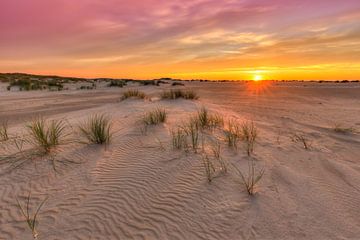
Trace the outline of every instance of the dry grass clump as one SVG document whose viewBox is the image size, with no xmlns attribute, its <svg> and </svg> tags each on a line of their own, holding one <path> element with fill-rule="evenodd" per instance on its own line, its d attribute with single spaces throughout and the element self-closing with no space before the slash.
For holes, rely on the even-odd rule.
<svg viewBox="0 0 360 240">
<path fill-rule="evenodd" d="M 176 99 L 181 98 L 195 100 L 199 98 L 199 97 L 195 91 L 191 90 L 190 90 L 172 89 L 168 91 L 163 91 L 161 95 L 161 99 Z"/>
<path fill-rule="evenodd" d="M 260 171 L 256 171 L 255 166 L 254 160 L 252 159 L 248 161 L 248 172 L 246 175 L 241 172 L 235 165 L 233 165 L 235 169 L 236 169 L 242 180 L 242 182 L 244 185 L 249 195 L 253 195 L 255 192 L 255 188 L 256 186 L 263 176 L 265 171 L 265 170 L 263 167 Z"/>
<path fill-rule="evenodd" d="M 129 90 L 125 92 L 124 92 L 121 98 L 121 100 L 124 100 L 132 97 L 141 99 L 145 99 L 146 96 L 145 93 L 138 90 Z"/>
<path fill-rule="evenodd" d="M 28 226 L 32 233 L 34 239 L 37 239 L 38 236 L 37 227 L 38 222 L 37 217 L 42 207 L 47 200 L 49 198 L 46 198 L 41 202 L 37 208 L 37 210 L 31 215 L 29 211 L 30 203 L 31 193 L 30 191 L 26 199 L 25 206 L 23 207 L 20 203 L 18 199 L 16 197 L 17 203 L 17 204 L 22 214 L 25 218 Z"/>
<path fill-rule="evenodd" d="M 304 148 L 304 149 L 308 150 L 311 146 L 308 139 L 307 140 L 306 136 L 301 134 L 296 133 L 291 136 L 291 140 L 294 142 L 301 142 Z"/>
<path fill-rule="evenodd" d="M 155 110 L 147 112 L 143 117 L 142 120 L 143 124 L 147 126 L 150 125 L 155 125 L 160 123 L 164 123 L 166 121 L 167 117 L 167 113 L 165 109 L 163 108 L 156 108 Z"/>
<path fill-rule="evenodd" d="M 171 133 L 172 141 L 172 145 L 174 149 L 186 149 L 188 148 L 187 135 L 184 129 L 182 128 L 177 128 L 176 130 L 172 130 Z"/>
<path fill-rule="evenodd" d="M 338 123 L 336 124 L 335 125 L 333 129 L 335 132 L 343 134 L 354 133 L 355 131 L 355 129 L 351 127 L 347 127 L 341 126 L 343 125 Z"/>
<path fill-rule="evenodd" d="M 205 174 L 208 181 L 210 183 L 214 178 L 227 173 L 227 165 L 226 161 L 222 158 L 221 153 L 221 146 L 219 141 L 215 140 L 211 140 L 210 144 L 206 144 L 206 141 L 202 143 L 204 144 L 202 151 L 202 162 L 205 170 Z"/>
<path fill-rule="evenodd" d="M 221 156 L 221 146 L 219 142 L 215 142 L 213 143 L 212 143 L 210 148 L 212 153 L 214 157 L 218 162 L 220 166 L 220 171 L 224 173 L 227 173 L 227 165 L 225 161 Z"/>
<path fill-rule="evenodd" d="M 27 126 L 31 138 L 30 142 L 34 145 L 40 148 L 43 152 L 45 154 L 49 153 L 55 147 L 64 143 L 64 140 L 67 135 L 65 132 L 66 128 L 66 123 L 62 120 L 53 120 L 49 122 L 42 118 L 39 118 L 34 120 L 30 123 Z"/>
<path fill-rule="evenodd" d="M 241 139 L 241 126 L 236 120 L 230 119 L 228 122 L 227 127 L 228 128 L 224 130 L 225 135 L 225 139 L 229 147 L 237 148 L 239 140 Z"/>
<path fill-rule="evenodd" d="M 238 145 L 238 143 L 240 140 L 244 141 L 247 154 L 249 156 L 253 153 L 254 149 L 254 145 L 257 137 L 258 135 L 258 131 L 255 125 L 252 121 L 246 121 L 242 123 L 240 123 L 234 119 L 230 119 L 228 122 L 227 127 L 224 131 L 225 135 L 225 139 L 229 147 L 233 147 L 233 148 L 237 149 Z"/>
<path fill-rule="evenodd" d="M 92 116 L 85 122 L 80 126 L 79 127 L 81 133 L 90 143 L 97 144 L 108 144 L 110 141 L 112 136 L 111 129 L 111 118 L 103 114 L 96 114 Z"/>
<path fill-rule="evenodd" d="M 215 176 L 216 169 L 215 168 L 212 162 L 207 155 L 203 155 L 203 157 L 202 159 L 205 171 L 206 176 L 209 183 L 212 181 Z"/>
<path fill-rule="evenodd" d="M 223 117 L 218 114 L 214 114 L 210 113 L 209 112 L 205 107 L 202 107 L 197 113 L 197 119 L 196 117 L 197 123 L 202 129 L 213 129 L 220 126 L 223 126 L 224 122 Z"/>
<path fill-rule="evenodd" d="M 1 141 L 5 141 L 9 140 L 8 129 L 8 123 L 9 122 L 5 121 L 1 123 L 0 126 L 0 143 Z"/>
<path fill-rule="evenodd" d="M 199 144 L 199 126 L 195 118 L 190 118 L 189 122 L 182 127 L 186 135 L 190 137 L 191 141 L 191 145 L 194 152 L 198 152 L 197 151 Z"/>
<path fill-rule="evenodd" d="M 243 140 L 245 141 L 247 154 L 249 156 L 253 153 L 255 141 L 258 135 L 258 133 L 257 129 L 252 121 L 248 121 L 241 124 L 241 135 Z"/>
<path fill-rule="evenodd" d="M 147 130 L 148 127 L 152 125 L 156 125 L 160 123 L 164 123 L 166 121 L 167 117 L 167 113 L 165 109 L 160 107 L 146 113 L 145 113 L 140 122 L 142 125 L 140 128 L 141 132 L 144 134 L 146 134 Z"/>
</svg>

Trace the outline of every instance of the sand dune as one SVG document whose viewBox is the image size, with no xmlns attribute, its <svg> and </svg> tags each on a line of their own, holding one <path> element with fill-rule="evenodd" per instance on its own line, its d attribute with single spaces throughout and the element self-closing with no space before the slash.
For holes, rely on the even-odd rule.
<svg viewBox="0 0 360 240">
<path fill-rule="evenodd" d="M 72 90 L 61 92 L 0 92 L 0 121 L 8 119 L 10 134 L 25 134 L 24 123 L 39 114 L 50 119 L 65 119 L 73 126 L 72 137 L 77 139 L 76 126 L 94 113 L 106 113 L 112 117 L 114 136 L 108 147 L 73 143 L 62 146 L 55 157 L 56 172 L 48 159 L 29 161 L 19 168 L 8 171 L 9 164 L 0 164 L 0 239 L 33 239 L 16 204 L 16 197 L 22 201 L 30 189 L 32 193 L 31 207 L 35 208 L 45 197 L 50 196 L 39 214 L 38 239 L 360 239 L 360 84 L 276 83 L 259 93 L 251 92 L 245 83 L 186 83 L 186 87 L 194 89 L 199 93 L 200 99 L 195 101 L 183 100 L 159 100 L 158 94 L 171 86 L 149 86 L 81 91 Z M 253 157 L 257 167 L 265 167 L 265 173 L 254 196 L 248 196 L 239 176 L 232 168 L 232 163 L 246 170 L 248 157 L 242 144 L 237 151 L 227 147 L 225 142 L 221 140 L 223 158 L 230 164 L 228 173 L 217 177 L 209 184 L 206 179 L 201 154 L 172 149 L 170 133 L 171 129 L 185 121 L 202 106 L 220 114 L 226 119 L 253 120 L 259 130 L 259 137 L 256 143 Z M 138 121 L 145 112 L 158 106 L 166 108 L 168 112 L 168 122 L 150 128 L 145 136 L 140 130 Z M 152 100 L 131 99 L 119 101 L 122 92 L 129 88 L 137 88 L 147 93 Z M 311 147 L 307 151 L 301 143 L 290 140 L 296 133 L 306 137 Z M 335 123 L 354 128 L 357 132 L 342 134 L 334 131 Z M 0 154 L 5 155 L 12 142 L 1 142 Z M 75 161 L 69 164 L 66 160 Z"/>
</svg>

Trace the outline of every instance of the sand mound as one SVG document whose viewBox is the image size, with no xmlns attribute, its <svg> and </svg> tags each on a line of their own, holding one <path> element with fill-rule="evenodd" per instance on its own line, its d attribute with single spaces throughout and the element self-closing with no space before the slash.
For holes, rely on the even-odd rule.
<svg viewBox="0 0 360 240">
<path fill-rule="evenodd" d="M 140 87 L 152 97 L 153 101 L 130 99 L 119 102 L 120 92 L 125 90 L 98 90 L 86 92 L 71 91 L 60 93 L 16 93 L 0 95 L 0 120 L 8 118 L 11 133 L 24 134 L 24 123 L 39 113 L 51 119 L 65 119 L 74 127 L 72 135 L 77 136 L 75 127 L 93 113 L 105 113 L 112 116 L 114 136 L 108 147 L 70 143 L 60 148 L 55 156 L 56 172 L 50 158 L 28 161 L 18 168 L 8 171 L 9 164 L 0 164 L 0 239 L 33 239 L 16 204 L 16 198 L 23 202 L 30 189 L 32 194 L 30 207 L 34 209 L 48 195 L 48 200 L 40 212 L 38 225 L 39 239 L 357 239 L 360 232 L 360 185 L 359 148 L 360 138 L 358 133 L 340 134 L 333 131 L 332 123 L 345 123 L 352 126 L 360 125 L 360 88 L 356 86 L 341 89 L 316 86 L 306 87 L 284 83 L 280 86 L 275 86 L 260 95 L 249 94 L 244 84 L 192 83 L 191 88 L 197 89 L 201 98 L 197 101 L 177 100 L 159 100 L 156 96 L 162 89 L 155 87 Z M 226 118 L 235 118 L 241 120 L 253 120 L 259 129 L 259 136 L 253 157 L 257 166 L 265 166 L 265 174 L 254 197 L 249 197 L 241 183 L 241 179 L 231 167 L 233 163 L 245 170 L 248 158 L 242 144 L 237 151 L 228 148 L 221 138 L 222 156 L 230 164 L 228 173 L 217 177 L 209 184 L 206 179 L 201 154 L 172 149 L 170 130 L 183 122 L 204 105 L 211 111 L 217 112 Z M 144 112 L 159 106 L 166 108 L 168 112 L 168 122 L 149 128 L 146 135 L 142 134 L 138 122 Z M 310 149 L 305 150 L 301 142 L 291 141 L 293 134 L 302 134 L 309 141 Z M 0 154 L 5 155 L 11 142 L 1 143 Z"/>
</svg>

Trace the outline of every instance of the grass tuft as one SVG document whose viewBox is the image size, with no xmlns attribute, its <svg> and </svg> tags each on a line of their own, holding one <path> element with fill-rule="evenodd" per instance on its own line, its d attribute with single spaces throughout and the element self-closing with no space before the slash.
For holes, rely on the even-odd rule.
<svg viewBox="0 0 360 240">
<path fill-rule="evenodd" d="M 225 161 L 221 156 L 221 147 L 220 143 L 216 141 L 212 144 L 211 144 L 210 148 L 212 152 L 214 157 L 218 162 L 220 166 L 220 171 L 224 173 L 227 173 L 227 165 Z"/>
<path fill-rule="evenodd" d="M 85 122 L 80 126 L 79 127 L 80 131 L 85 138 L 90 142 L 88 143 L 99 144 L 108 144 L 110 141 L 112 136 L 111 129 L 111 119 L 107 116 L 103 114 L 96 114 L 92 116 Z"/>
<path fill-rule="evenodd" d="M 171 132 L 172 140 L 172 144 L 174 149 L 185 149 L 188 147 L 187 136 L 187 135 L 183 128 L 177 128 L 176 130 L 172 130 Z"/>
<path fill-rule="evenodd" d="M 167 113 L 165 109 L 163 108 L 156 108 L 155 110 L 147 112 L 144 116 L 143 115 L 142 121 L 146 126 L 151 125 L 155 125 L 160 123 L 164 123 L 166 121 L 167 117 Z"/>
<path fill-rule="evenodd" d="M 254 145 L 257 137 L 258 136 L 258 132 L 256 127 L 252 121 L 248 121 L 241 124 L 241 135 L 244 141 L 245 141 L 247 154 L 249 156 L 253 153 L 254 149 Z"/>
<path fill-rule="evenodd" d="M 172 89 L 171 90 L 162 92 L 161 97 L 163 99 L 176 99 L 181 98 L 195 100 L 199 98 L 199 97 L 195 91 L 191 90 L 190 90 Z"/>
<path fill-rule="evenodd" d="M 248 171 L 247 175 L 243 174 L 235 165 L 233 165 L 236 170 L 241 177 L 243 183 L 249 195 L 253 195 L 255 191 L 255 188 L 256 186 L 263 176 L 265 171 L 265 170 L 263 167 L 260 171 L 256 171 L 255 168 L 254 160 L 252 158 L 248 163 Z"/>
<path fill-rule="evenodd" d="M 308 150 L 310 148 L 310 144 L 308 139 L 307 139 L 305 135 L 295 133 L 295 134 L 292 135 L 291 140 L 294 142 L 301 142 L 303 145 L 304 149 Z"/>
<path fill-rule="evenodd" d="M 205 107 L 202 107 L 197 113 L 197 121 L 199 126 L 203 129 L 213 129 L 220 126 L 224 126 L 222 125 L 224 124 L 223 117 L 218 114 L 214 114 L 210 113 L 209 112 Z"/>
<path fill-rule="evenodd" d="M 66 128 L 65 122 L 62 120 L 53 120 L 49 122 L 42 118 L 38 118 L 32 122 L 27 125 L 28 130 L 31 137 L 31 143 L 39 147 L 46 155 L 54 148 L 63 143 L 63 141 L 66 136 L 65 132 Z"/>
<path fill-rule="evenodd" d="M 241 139 L 241 125 L 235 120 L 232 119 L 228 121 L 227 128 L 224 132 L 225 134 L 225 139 L 229 147 L 237 148 L 239 140 Z"/>
<path fill-rule="evenodd" d="M 199 144 L 199 126 L 196 119 L 194 118 L 190 118 L 189 122 L 183 126 L 183 129 L 187 136 L 190 136 L 192 149 L 193 149 L 196 154 Z"/>
<path fill-rule="evenodd" d="M 129 90 L 125 92 L 124 92 L 121 98 L 122 102 L 124 100 L 132 97 L 141 99 L 145 99 L 146 96 L 145 93 L 138 90 Z"/>
<path fill-rule="evenodd" d="M 8 123 L 9 122 L 5 121 L 1 123 L 0 128 L 0 143 L 1 141 L 5 141 L 9 140 L 8 129 Z"/>
<path fill-rule="evenodd" d="M 335 124 L 334 128 L 333 129 L 334 131 L 338 133 L 345 134 L 354 133 L 355 131 L 355 129 L 351 127 L 344 127 L 340 124 Z"/>
<path fill-rule="evenodd" d="M 211 183 L 211 182 L 215 176 L 216 169 L 215 168 L 212 162 L 206 154 L 204 154 L 202 159 L 205 171 L 206 177 L 209 183 Z"/>
<path fill-rule="evenodd" d="M 25 207 L 22 206 L 17 198 L 16 197 L 17 203 L 17 204 L 23 216 L 25 217 L 27 224 L 31 231 L 34 239 L 37 239 L 38 235 L 38 233 L 36 229 L 37 228 L 37 224 L 38 222 L 37 217 L 42 207 L 47 200 L 49 198 L 46 198 L 41 202 L 37 208 L 37 209 L 33 215 L 30 214 L 29 209 L 30 200 L 31 196 L 31 192 L 30 191 L 26 199 L 26 203 Z"/>
<path fill-rule="evenodd" d="M 126 85 L 126 82 L 121 80 L 111 80 L 109 84 L 108 83 L 108 87 L 119 87 L 121 88 Z"/>
</svg>

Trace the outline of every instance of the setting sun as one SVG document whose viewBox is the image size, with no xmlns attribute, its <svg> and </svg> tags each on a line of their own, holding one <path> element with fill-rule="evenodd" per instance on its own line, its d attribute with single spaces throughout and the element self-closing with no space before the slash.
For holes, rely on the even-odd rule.
<svg viewBox="0 0 360 240">
<path fill-rule="evenodd" d="M 254 75 L 253 80 L 255 81 L 259 81 L 263 80 L 263 77 L 260 75 Z"/>
</svg>

